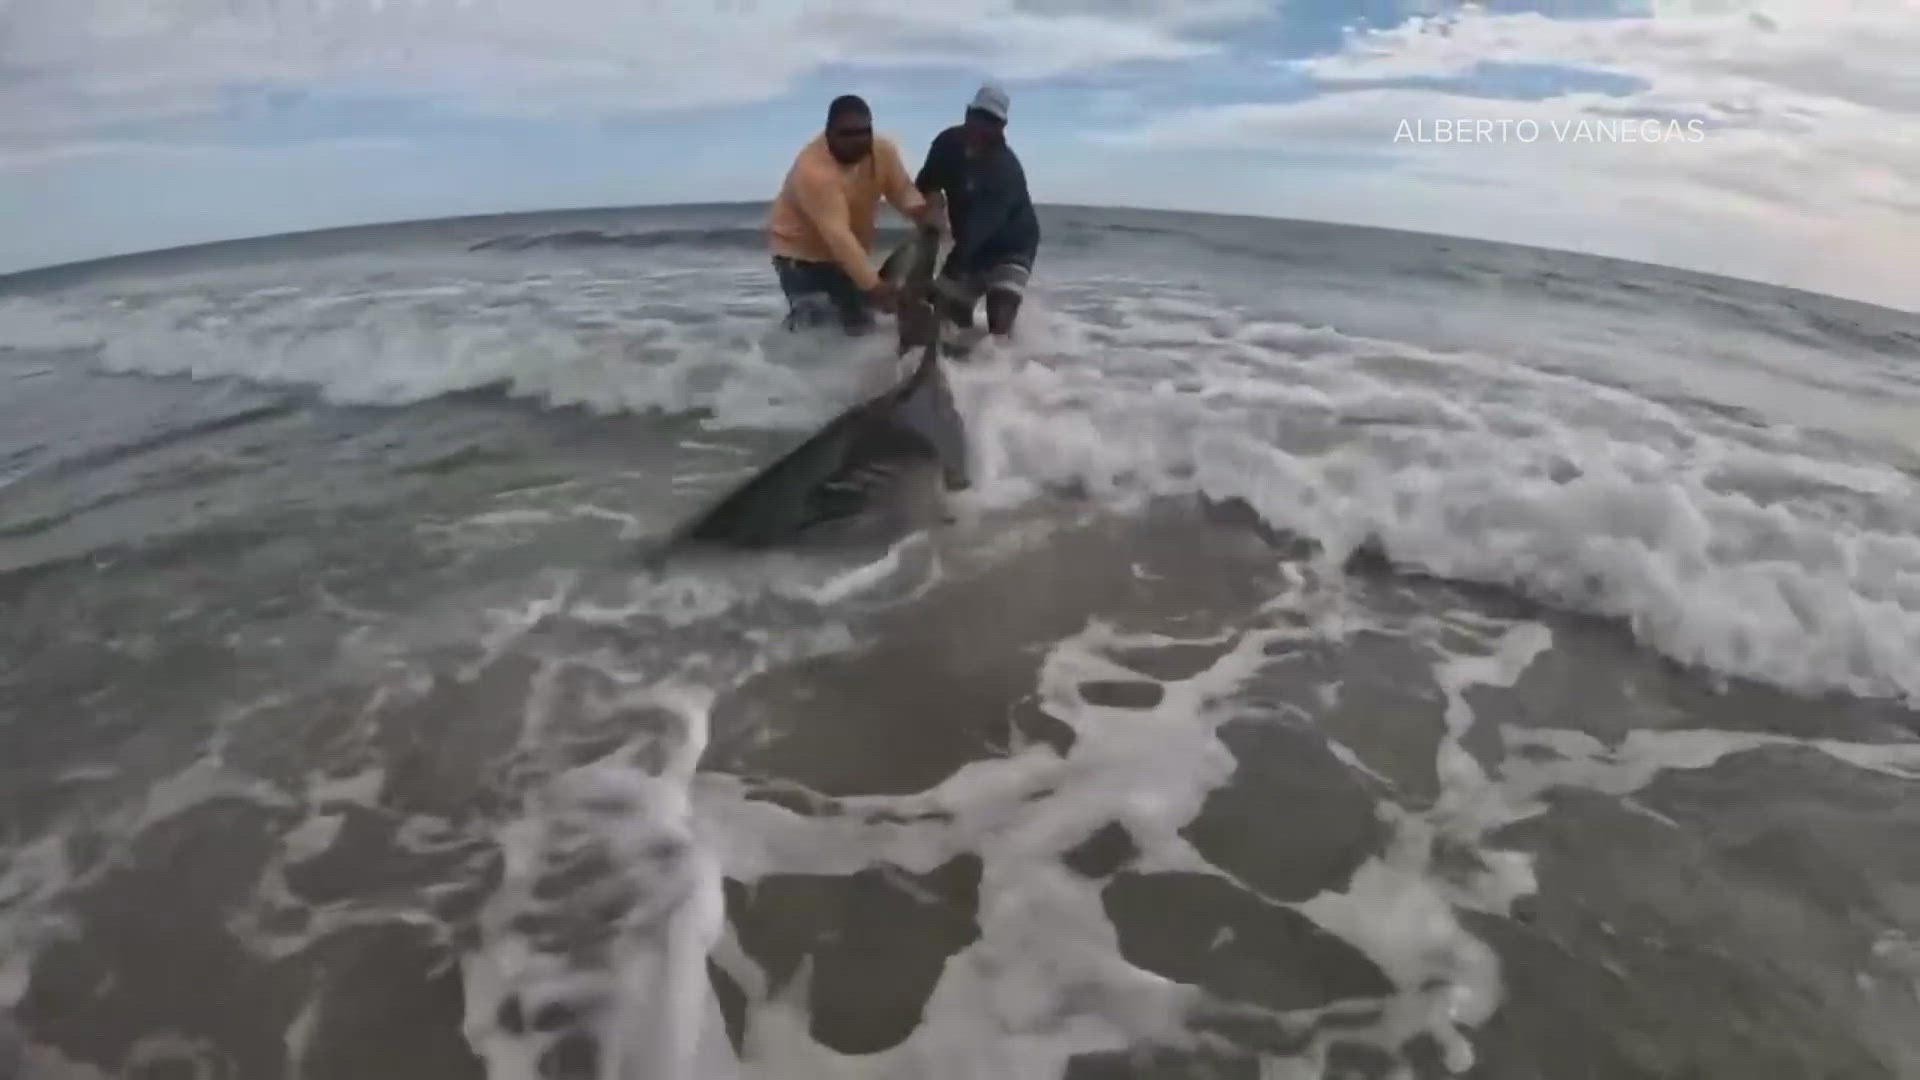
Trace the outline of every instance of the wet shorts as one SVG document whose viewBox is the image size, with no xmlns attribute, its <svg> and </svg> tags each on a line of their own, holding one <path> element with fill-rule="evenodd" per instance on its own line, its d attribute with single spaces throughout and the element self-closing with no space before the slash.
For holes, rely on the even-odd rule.
<svg viewBox="0 0 1920 1080">
<path fill-rule="evenodd" d="M 788 329 L 828 325 L 837 322 L 849 332 L 863 332 L 873 326 L 875 318 L 870 302 L 842 267 L 835 263 L 798 260 L 784 255 L 774 255 L 773 262 L 782 289 L 789 303 L 789 312 L 784 323 Z"/>
<path fill-rule="evenodd" d="M 1028 263 L 1015 259 L 990 263 L 982 269 L 960 270 L 949 261 L 935 285 L 950 299 L 966 304 L 977 300 L 988 291 L 1008 292 L 1018 296 L 1024 293 L 1031 271 Z"/>
</svg>

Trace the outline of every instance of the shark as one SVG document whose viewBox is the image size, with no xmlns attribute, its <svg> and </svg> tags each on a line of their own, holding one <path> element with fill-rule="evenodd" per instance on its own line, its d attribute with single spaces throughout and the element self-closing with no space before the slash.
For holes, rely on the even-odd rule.
<svg viewBox="0 0 1920 1080">
<path fill-rule="evenodd" d="M 941 242 L 938 231 L 918 228 L 888 255 L 878 272 L 899 289 L 896 310 L 896 358 L 917 357 L 910 371 L 890 388 L 851 407 L 750 478 L 691 516 L 654 548 L 655 560 L 692 546 L 755 549 L 853 542 L 872 537 L 895 536 L 944 517 L 945 492 L 969 487 L 965 426 L 955 407 L 941 356 L 954 354 L 951 341 L 943 343 L 935 270 Z"/>
</svg>

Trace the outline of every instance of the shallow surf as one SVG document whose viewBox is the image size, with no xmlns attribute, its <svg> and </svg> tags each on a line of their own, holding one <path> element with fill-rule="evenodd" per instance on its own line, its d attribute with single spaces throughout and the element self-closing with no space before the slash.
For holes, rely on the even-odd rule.
<svg viewBox="0 0 1920 1080">
<path fill-rule="evenodd" d="M 29 1076 L 587 1076 L 617 1060 L 630 1076 L 1270 1076 L 1907 1075 L 1920 1068 L 1920 803 L 1920 476 L 1897 419 L 1916 408 L 1912 316 L 1664 270 L 1430 237 L 1172 215 L 1056 210 L 1019 341 L 949 368 L 975 461 L 955 523 L 875 548 L 720 558 L 662 573 L 630 555 L 890 374 L 886 334 L 854 345 L 780 333 L 771 268 L 738 238 L 752 207 L 425 224 L 266 241 L 0 282 L 0 567 L 8 611 L 0 719 L 0 999 Z"/>
</svg>

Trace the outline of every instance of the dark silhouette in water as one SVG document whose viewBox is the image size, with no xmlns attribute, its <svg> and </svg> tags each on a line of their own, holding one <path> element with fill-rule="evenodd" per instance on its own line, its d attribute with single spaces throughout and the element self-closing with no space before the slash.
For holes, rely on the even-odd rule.
<svg viewBox="0 0 1920 1080">
<path fill-rule="evenodd" d="M 967 487 L 964 429 L 939 360 L 940 326 L 931 291 L 939 249 L 939 234 L 922 229 L 887 256 L 880 273 L 900 286 L 897 356 L 919 348 L 920 357 L 912 372 L 895 387 L 842 413 L 825 427 L 674 532 L 656 552 L 656 559 L 691 542 L 757 549 L 840 537 L 864 524 L 896 533 L 912 526 L 916 510 L 929 508 L 939 500 L 938 483 L 951 490 Z"/>
</svg>

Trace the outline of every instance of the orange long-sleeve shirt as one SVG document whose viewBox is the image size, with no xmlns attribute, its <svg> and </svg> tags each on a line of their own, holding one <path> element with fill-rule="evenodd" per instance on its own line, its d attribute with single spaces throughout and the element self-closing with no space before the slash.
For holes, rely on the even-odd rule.
<svg viewBox="0 0 1920 1080">
<path fill-rule="evenodd" d="M 857 287 L 867 290 L 878 281 L 878 273 L 869 263 L 877 206 L 883 198 L 903 214 L 915 213 L 925 202 L 906 170 L 893 140 L 875 134 L 871 153 L 852 166 L 843 166 L 831 155 L 823 133 L 815 136 L 797 155 L 773 203 L 767 228 L 772 252 L 803 260 L 836 262 L 846 270 Z"/>
</svg>

